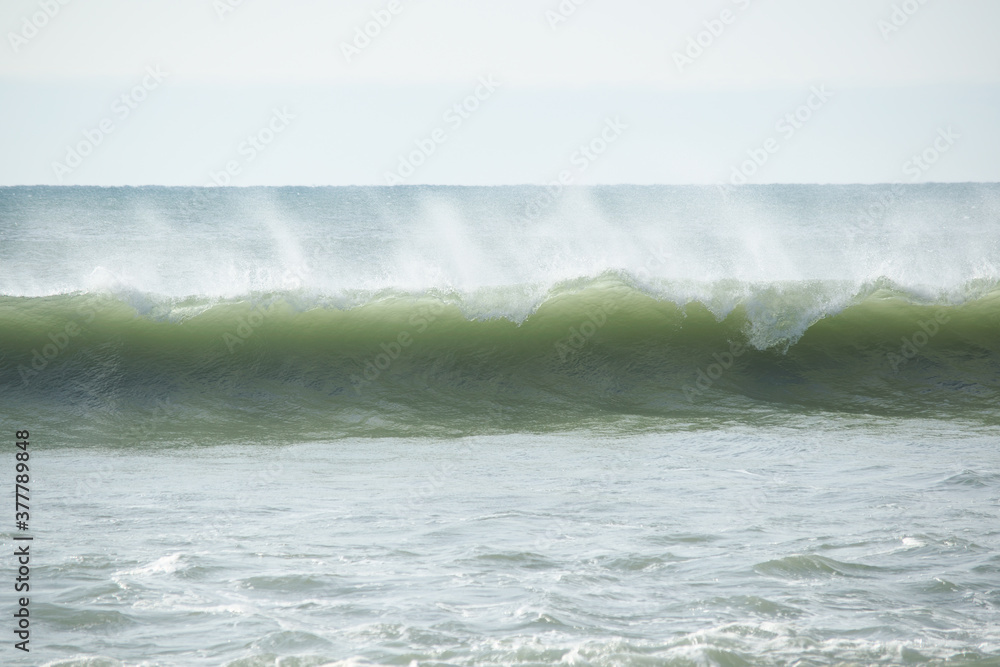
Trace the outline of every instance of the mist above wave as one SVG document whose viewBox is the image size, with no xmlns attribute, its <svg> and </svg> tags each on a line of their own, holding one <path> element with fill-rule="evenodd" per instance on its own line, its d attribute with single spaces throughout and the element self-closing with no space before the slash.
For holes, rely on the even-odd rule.
<svg viewBox="0 0 1000 667">
<path fill-rule="evenodd" d="M 721 190 L 711 187 L 640 187 L 566 188 L 557 194 L 540 187 L 466 188 L 425 187 L 373 188 L 0 188 L 0 295 L 40 296 L 84 291 L 230 299 L 256 293 L 293 292 L 351 302 L 352 295 L 377 293 L 492 295 L 497 307 L 481 312 L 521 319 L 554 288 L 611 274 L 640 289 L 670 300 L 695 300 L 716 305 L 723 315 L 730 303 L 790 284 L 837 283 L 841 296 L 852 297 L 880 281 L 929 299 L 962 299 L 969 285 L 1000 282 L 1000 185 L 929 185 L 921 186 L 766 186 Z"/>
</svg>

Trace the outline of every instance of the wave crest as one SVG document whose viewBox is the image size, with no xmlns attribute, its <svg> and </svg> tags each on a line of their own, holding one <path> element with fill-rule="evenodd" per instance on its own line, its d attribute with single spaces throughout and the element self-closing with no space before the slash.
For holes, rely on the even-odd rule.
<svg viewBox="0 0 1000 667">
<path fill-rule="evenodd" d="M 182 405 L 185 419 L 211 419 L 235 428 L 269 417 L 315 432 L 379 432 L 428 428 L 428 421 L 461 429 L 498 409 L 519 423 L 557 424 L 599 414 L 673 415 L 790 406 L 884 414 L 968 414 L 996 422 L 1000 369 L 1000 291 L 993 285 L 971 285 L 964 300 L 955 302 L 875 283 L 845 297 L 843 284 L 812 283 L 776 285 L 755 291 L 749 286 L 715 286 L 716 299 L 689 299 L 676 286 L 673 300 L 619 276 L 607 276 L 553 287 L 537 304 L 528 287 L 512 293 L 447 293 L 354 295 L 355 302 L 297 292 L 253 295 L 241 300 L 165 299 L 143 294 L 110 295 L 80 294 L 35 298 L 0 298 L 0 337 L 5 340 L 0 394 L 6 402 L 67 407 L 78 412 L 101 411 L 110 419 L 167 403 Z M 522 319 L 497 316 L 489 308 L 521 299 L 527 313 Z"/>
</svg>

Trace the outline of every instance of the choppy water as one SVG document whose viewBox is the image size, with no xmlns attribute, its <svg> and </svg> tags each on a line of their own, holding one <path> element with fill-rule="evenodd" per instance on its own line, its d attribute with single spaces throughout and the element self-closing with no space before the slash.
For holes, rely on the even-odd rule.
<svg viewBox="0 0 1000 667">
<path fill-rule="evenodd" d="M 164 189 L 0 188 L 0 424 L 32 431 L 33 635 L 30 657 L 2 646 L 2 664 L 99 665 L 653 665 L 1000 664 L 1000 189 L 992 184 L 906 187 L 578 188 L 547 201 L 541 188 Z M 0 467 L 9 489 L 13 464 Z"/>
<path fill-rule="evenodd" d="M 549 435 L 518 434 L 448 439 L 422 438 L 354 439 L 281 446 L 266 443 L 170 448 L 132 452 L 62 450 L 48 443 L 38 475 L 44 509 L 34 547 L 43 551 L 37 637 L 43 657 L 109 656 L 128 664 L 281 665 L 359 664 L 482 665 L 922 664 L 995 665 L 1000 659 L 1000 473 L 995 432 L 960 423 L 815 415 L 785 416 L 747 427 L 737 417 L 691 424 L 647 419 Z"/>
</svg>

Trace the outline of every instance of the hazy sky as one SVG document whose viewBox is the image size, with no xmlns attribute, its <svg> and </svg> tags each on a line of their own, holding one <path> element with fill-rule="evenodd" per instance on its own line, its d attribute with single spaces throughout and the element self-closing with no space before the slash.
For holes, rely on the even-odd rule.
<svg viewBox="0 0 1000 667">
<path fill-rule="evenodd" d="M 1000 180 L 1000 3 L 995 0 L 724 0 L 703 1 L 573 0 L 393 0 L 347 2 L 236 0 L 6 0 L 0 16 L 6 42 L 0 49 L 0 184 L 257 184 L 538 183 L 560 178 L 575 183 L 847 182 Z"/>
</svg>

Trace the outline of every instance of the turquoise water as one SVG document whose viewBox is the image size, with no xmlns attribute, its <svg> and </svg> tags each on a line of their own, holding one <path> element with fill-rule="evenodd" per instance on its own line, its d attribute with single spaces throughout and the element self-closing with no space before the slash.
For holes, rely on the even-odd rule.
<svg viewBox="0 0 1000 667">
<path fill-rule="evenodd" d="M 0 424 L 31 431 L 31 654 L 0 647 L 2 665 L 112 665 L 687 665 L 1000 664 L 1000 187 L 961 185 L 577 188 L 549 197 L 543 188 L 0 188 Z M 13 581 L 15 560 L 0 558 L 0 577 Z M 0 478 L 13 488 L 13 453 Z M 10 547 L 15 526 L 0 527 Z"/>
</svg>

